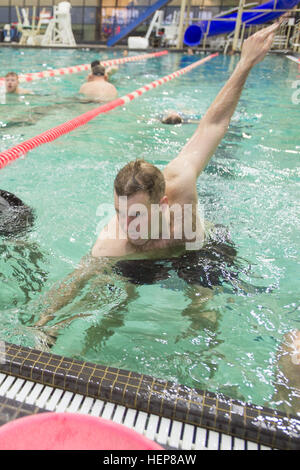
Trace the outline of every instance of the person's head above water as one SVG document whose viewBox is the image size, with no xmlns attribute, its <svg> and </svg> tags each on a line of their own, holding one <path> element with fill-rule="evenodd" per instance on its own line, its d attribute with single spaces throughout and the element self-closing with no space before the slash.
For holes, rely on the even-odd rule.
<svg viewBox="0 0 300 470">
<path fill-rule="evenodd" d="M 114 188 L 117 195 L 130 197 L 141 191 L 147 193 L 147 194 L 152 203 L 158 203 L 165 193 L 165 180 L 162 172 L 154 165 L 142 159 L 137 159 L 126 164 L 118 173 L 114 181 Z"/>
<path fill-rule="evenodd" d="M 90 65 L 91 70 L 91 74 L 90 72 L 87 78 L 87 81 L 92 81 L 93 79 L 93 68 L 100 65 L 100 61 L 99 60 L 95 60 L 93 61 L 92 61 Z"/>
<path fill-rule="evenodd" d="M 92 61 L 90 65 L 91 66 L 91 70 L 92 69 L 97 66 L 100 65 L 100 61 L 98 60 L 94 60 L 96 61 Z"/>
<path fill-rule="evenodd" d="M 4 190 L 0 190 L 0 236 L 8 237 L 17 236 L 22 236 L 32 228 L 34 221 L 34 214 L 32 209 L 28 206 L 24 204 L 22 200 L 21 200 L 13 194 L 9 192 Z"/>
<path fill-rule="evenodd" d="M 166 114 L 165 114 L 161 121 L 164 124 L 179 124 L 183 122 L 183 120 L 179 113 L 176 112 L 176 111 L 172 111 Z"/>
<path fill-rule="evenodd" d="M 18 89 L 19 83 L 18 75 L 14 72 L 10 72 L 6 74 L 5 79 L 6 92 L 9 93 L 16 93 Z"/>
<path fill-rule="evenodd" d="M 105 80 L 108 81 L 110 76 L 119 70 L 117 65 L 113 65 L 106 67 L 103 66 L 99 60 L 93 60 L 90 65 L 91 69 L 91 73 L 88 75 L 87 80 L 89 82 L 95 80 L 96 80 L 100 77 L 104 77 Z"/>
<path fill-rule="evenodd" d="M 96 80 L 100 77 L 103 77 L 106 81 L 108 77 L 107 76 L 105 67 L 101 65 L 100 61 L 98 60 L 94 60 L 96 61 L 91 62 L 91 73 L 88 75 L 87 80 L 89 82 Z"/>
<path fill-rule="evenodd" d="M 142 159 L 138 159 L 127 164 L 118 172 L 114 182 L 114 189 L 115 207 L 118 219 L 122 229 L 127 233 L 130 242 L 136 245 L 141 245 L 147 242 L 147 237 L 143 239 L 132 239 L 128 230 L 129 224 L 139 217 L 139 223 L 141 230 L 146 230 L 148 235 L 151 231 L 150 223 L 151 215 L 151 206 L 154 204 L 161 206 L 168 203 L 168 199 L 165 193 L 166 185 L 164 175 L 158 168 Z M 126 197 L 126 206 L 123 207 L 123 198 Z M 138 209 L 141 204 L 141 210 Z"/>
<path fill-rule="evenodd" d="M 99 64 L 92 67 L 92 75 L 96 77 L 104 77 L 106 73 L 106 70 L 104 66 L 99 63 Z"/>
<path fill-rule="evenodd" d="M 34 94 L 31 90 L 25 89 L 19 87 L 19 79 L 18 75 L 14 72 L 8 72 L 5 77 L 5 81 L 6 93 L 11 94 Z"/>
</svg>

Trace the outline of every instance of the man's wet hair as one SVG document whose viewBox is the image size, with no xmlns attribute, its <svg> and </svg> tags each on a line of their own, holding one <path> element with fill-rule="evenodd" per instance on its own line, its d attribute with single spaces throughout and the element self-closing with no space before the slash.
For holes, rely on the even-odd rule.
<svg viewBox="0 0 300 470">
<path fill-rule="evenodd" d="M 7 237 L 17 236 L 21 236 L 25 234 L 32 229 L 34 223 L 35 217 L 33 209 L 23 203 L 23 201 L 13 194 L 9 192 L 4 190 L 0 190 L 0 236 Z"/>
<path fill-rule="evenodd" d="M 98 65 L 97 65 L 93 67 L 92 68 L 92 74 L 96 76 L 104 76 L 105 74 L 105 67 L 100 64 Z"/>
<path fill-rule="evenodd" d="M 18 74 L 14 72 L 8 72 L 5 76 L 5 78 L 12 76 L 16 77 L 17 78 L 18 78 Z"/>
<path fill-rule="evenodd" d="M 100 61 L 98 60 L 94 60 L 96 61 L 91 62 L 91 69 L 92 69 L 97 66 L 100 65 Z"/>
<path fill-rule="evenodd" d="M 118 196 L 125 196 L 129 197 L 140 191 L 143 191 L 149 194 L 150 199 L 154 202 L 158 203 L 165 193 L 165 180 L 162 172 L 152 164 L 142 159 L 137 159 L 128 163 L 118 172 L 114 182 L 114 188 Z"/>
<path fill-rule="evenodd" d="M 171 114 L 164 116 L 161 122 L 164 124 L 179 124 L 183 122 L 183 120 L 181 116 L 179 114 L 171 113 Z"/>
</svg>

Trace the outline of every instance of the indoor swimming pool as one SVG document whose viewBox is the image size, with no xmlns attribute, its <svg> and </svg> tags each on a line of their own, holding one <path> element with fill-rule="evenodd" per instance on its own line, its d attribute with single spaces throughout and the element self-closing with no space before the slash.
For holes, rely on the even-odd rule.
<svg viewBox="0 0 300 470">
<path fill-rule="evenodd" d="M 104 204 L 113 208 L 113 183 L 118 170 L 132 159 L 143 158 L 162 169 L 174 158 L 196 129 L 197 123 L 169 126 L 161 123 L 160 118 L 166 110 L 176 110 L 196 121 L 202 116 L 235 67 L 238 57 L 221 55 L 184 75 L 149 92 L 128 104 L 100 116 L 49 144 L 43 145 L 0 170 L 0 188 L 13 193 L 35 210 L 35 223 L 30 233 L 16 239 L 1 237 L 0 242 L 0 339 L 15 344 L 49 351 L 56 354 L 165 379 L 193 388 L 224 394 L 234 399 L 299 414 L 299 395 L 292 387 L 281 394 L 277 370 L 278 352 L 285 333 L 299 328 L 299 160 L 300 150 L 299 127 L 299 106 L 292 99 L 298 67 L 283 56 L 272 54 L 252 70 L 226 135 L 196 185 L 205 219 L 230 233 L 230 248 L 237 251 L 236 257 L 224 255 L 220 260 L 204 254 L 195 260 L 191 254 L 175 260 L 139 261 L 115 271 L 109 280 L 97 276 L 49 323 L 48 328 L 66 319 L 75 318 L 64 327 L 58 328 L 52 346 L 47 341 L 47 329 L 40 330 L 32 326 L 42 313 L 44 296 L 52 286 L 65 278 L 91 249 L 101 229 L 114 213 L 100 211 Z M 7 96 L 0 106 L 0 152 L 91 109 L 97 105 L 78 101 L 78 90 L 88 74 L 77 74 L 40 80 L 21 85 L 34 91 L 35 95 Z M 86 50 L 34 50 L 2 49 L 0 56 L 3 75 L 12 70 L 19 73 L 32 72 L 119 57 L 121 53 Z M 202 57 L 171 53 L 163 57 L 121 65 L 111 79 L 121 96 L 185 66 Z M 213 293 L 205 303 L 201 302 L 201 287 L 209 287 L 203 280 L 207 274 L 216 280 Z"/>
</svg>

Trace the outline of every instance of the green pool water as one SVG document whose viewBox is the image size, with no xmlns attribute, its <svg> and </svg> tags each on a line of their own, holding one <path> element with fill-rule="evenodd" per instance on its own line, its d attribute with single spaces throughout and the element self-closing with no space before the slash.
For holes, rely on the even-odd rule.
<svg viewBox="0 0 300 470">
<path fill-rule="evenodd" d="M 299 162 L 300 150 L 299 127 L 299 105 L 292 103 L 293 83 L 297 78 L 297 65 L 282 56 L 269 55 L 250 75 L 228 132 L 197 184 L 199 199 L 208 220 L 228 227 L 242 267 L 239 276 L 248 288 L 236 289 L 228 282 L 206 303 L 205 310 L 218 321 L 194 322 L 188 312 L 190 302 L 184 281 L 174 272 L 170 279 L 136 287 L 134 295 L 128 300 L 123 282 L 113 278 L 110 285 L 98 289 L 90 285 L 60 313 L 60 319 L 88 312 L 88 317 L 76 319 L 67 327 L 60 330 L 51 352 L 152 375 L 190 386 L 219 392 L 257 404 L 275 406 L 273 398 L 276 376 L 276 352 L 285 333 L 299 327 Z M 31 347 L 42 347 L 39 333 L 29 325 L 39 316 L 41 300 L 50 287 L 71 272 L 83 256 L 92 248 L 103 221 L 99 215 L 99 204 L 113 204 L 113 180 L 118 170 L 132 158 L 145 158 L 162 169 L 175 156 L 196 129 L 196 124 L 167 126 L 158 121 L 163 110 L 175 109 L 198 118 L 204 113 L 234 68 L 238 58 L 221 56 L 119 108 L 98 118 L 51 143 L 40 147 L 0 171 L 0 188 L 14 193 L 36 210 L 36 221 L 33 231 L 17 243 L 1 239 L 0 280 L 0 339 Z M 95 106 L 76 102 L 76 95 L 87 74 L 36 81 L 22 86 L 33 89 L 36 96 L 10 97 L 0 105 L 0 151 L 4 150 L 84 112 Z M 3 49 L 0 53 L 2 74 L 12 69 L 22 72 L 86 63 L 99 57 L 97 52 L 86 50 L 41 50 Z M 121 96 L 199 59 L 173 53 L 160 58 L 121 66 L 112 79 Z M 37 107 L 47 111 L 29 125 L 21 122 L 33 118 Z M 102 59 L 117 57 L 111 51 L 101 55 Z"/>
</svg>

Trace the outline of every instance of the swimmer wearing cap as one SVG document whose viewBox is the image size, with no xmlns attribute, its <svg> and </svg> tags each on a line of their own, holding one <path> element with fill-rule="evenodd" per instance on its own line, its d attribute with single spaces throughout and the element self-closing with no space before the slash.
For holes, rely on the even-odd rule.
<svg viewBox="0 0 300 470">
<path fill-rule="evenodd" d="M 108 78 L 105 67 L 100 64 L 92 66 L 92 71 L 88 78 L 88 81 L 82 85 L 79 91 L 83 95 L 90 100 L 100 102 L 107 102 L 116 99 L 118 94 L 116 88 L 112 84 L 108 82 Z"/>
<path fill-rule="evenodd" d="M 5 85 L 6 93 L 9 94 L 16 94 L 20 95 L 29 94 L 35 94 L 30 90 L 24 89 L 19 87 L 19 80 L 18 75 L 14 72 L 10 72 L 6 74 L 5 79 Z"/>
</svg>

